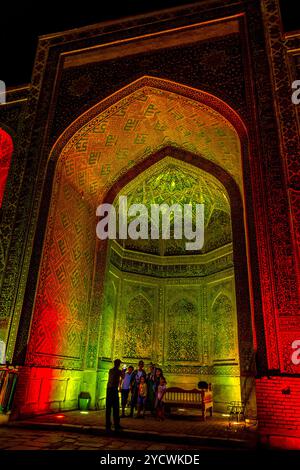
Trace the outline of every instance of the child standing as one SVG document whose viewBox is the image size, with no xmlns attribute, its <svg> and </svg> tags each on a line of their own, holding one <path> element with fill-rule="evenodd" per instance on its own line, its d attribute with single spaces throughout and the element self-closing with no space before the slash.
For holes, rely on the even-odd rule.
<svg viewBox="0 0 300 470">
<path fill-rule="evenodd" d="M 159 420 L 164 420 L 164 397 L 166 390 L 166 382 L 165 378 L 161 375 L 159 384 L 157 388 L 156 395 L 156 401 L 155 405 L 156 413 L 156 418 Z"/>
<path fill-rule="evenodd" d="M 148 388 L 144 376 L 141 376 L 140 381 L 138 388 L 138 403 L 137 401 L 138 406 L 137 417 L 141 417 L 144 418 L 147 398 Z"/>
</svg>

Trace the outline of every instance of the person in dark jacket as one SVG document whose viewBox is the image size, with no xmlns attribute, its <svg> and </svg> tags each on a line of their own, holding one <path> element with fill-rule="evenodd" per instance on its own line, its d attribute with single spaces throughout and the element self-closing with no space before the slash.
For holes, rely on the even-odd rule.
<svg viewBox="0 0 300 470">
<path fill-rule="evenodd" d="M 155 412 L 154 411 L 155 407 L 155 403 L 156 395 L 155 397 L 156 385 L 156 377 L 155 372 L 156 374 L 156 369 L 155 365 L 151 362 L 149 366 L 149 372 L 147 375 L 148 395 L 147 399 L 148 403 L 147 404 L 147 408 L 152 412 L 150 413 L 154 416 Z"/>
<path fill-rule="evenodd" d="M 137 406 L 138 395 L 138 391 L 140 382 L 140 378 L 143 376 L 146 382 L 146 373 L 144 369 L 144 361 L 140 360 L 138 365 L 138 369 L 136 370 L 132 373 L 131 382 L 131 394 L 132 392 L 131 401 L 131 411 L 129 417 L 133 417 L 134 408 Z"/>
<path fill-rule="evenodd" d="M 123 372 L 120 370 L 121 360 L 117 358 L 114 362 L 114 367 L 109 370 L 109 374 L 108 379 L 106 395 L 106 430 L 109 431 L 111 430 L 111 411 L 113 408 L 113 413 L 114 427 L 116 431 L 117 431 L 123 428 L 120 426 L 119 405 L 119 397 L 118 393 Z"/>
</svg>

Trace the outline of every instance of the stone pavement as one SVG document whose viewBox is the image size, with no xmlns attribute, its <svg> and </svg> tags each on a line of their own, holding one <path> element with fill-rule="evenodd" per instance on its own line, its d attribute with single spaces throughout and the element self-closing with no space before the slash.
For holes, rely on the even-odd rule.
<svg viewBox="0 0 300 470">
<path fill-rule="evenodd" d="M 197 464 L 197 468 L 206 468 L 211 469 L 218 468 L 234 470 L 260 468 L 276 468 L 297 468 L 298 455 L 285 453 L 280 454 L 261 451 L 257 449 L 216 447 L 201 445 L 188 445 L 181 442 L 176 444 L 164 441 L 164 435 L 158 441 L 129 439 L 121 433 L 108 436 L 91 434 L 82 430 L 78 432 L 60 430 L 32 429 L 4 426 L 0 426 L 0 468 L 28 468 L 51 469 L 62 468 L 67 469 L 71 467 L 80 468 L 99 468 L 99 464 L 102 465 L 102 458 L 106 459 L 105 466 L 114 464 L 116 468 L 129 468 L 136 469 L 144 466 L 150 459 L 149 454 L 156 458 L 163 457 L 163 461 L 157 460 L 156 465 L 166 465 L 166 454 L 173 458 L 179 455 L 191 459 L 191 455 L 196 454 L 197 461 L 191 464 Z M 129 455 L 134 456 L 134 462 L 132 466 L 123 461 Z M 121 463 L 114 463 L 113 460 L 123 459 Z M 167 464 L 174 466 L 174 462 Z M 109 456 L 110 462 L 106 463 Z M 152 459 L 149 464 L 154 464 Z"/>
<path fill-rule="evenodd" d="M 176 444 L 179 449 L 184 445 L 232 447 L 243 448 L 254 448 L 257 442 L 256 429 L 254 425 L 248 427 L 244 430 L 233 431 L 228 429 L 228 418 L 215 413 L 213 417 L 209 417 L 203 422 L 197 414 L 189 412 L 188 416 L 184 412 L 168 417 L 162 422 L 148 415 L 144 419 L 130 418 L 128 417 L 121 420 L 121 424 L 125 428 L 122 434 L 122 440 L 127 439 L 134 445 L 143 445 L 143 441 L 155 441 Z M 21 427 L 25 429 L 54 430 L 64 433 L 67 431 L 92 435 L 107 437 L 105 433 L 105 414 L 104 410 L 98 411 L 89 411 L 86 415 L 77 410 L 38 416 L 27 420 L 10 423 L 17 430 Z"/>
<path fill-rule="evenodd" d="M 130 439 L 124 438 L 121 434 L 117 435 L 106 436 L 86 434 L 65 431 L 54 431 L 34 429 L 15 428 L 3 426 L 0 429 L 0 449 L 13 451 L 26 450 L 113 450 L 145 450 L 149 451 L 156 450 L 173 450 L 177 449 L 188 450 L 195 450 L 195 446 L 173 444 L 149 441 L 137 441 Z"/>
</svg>

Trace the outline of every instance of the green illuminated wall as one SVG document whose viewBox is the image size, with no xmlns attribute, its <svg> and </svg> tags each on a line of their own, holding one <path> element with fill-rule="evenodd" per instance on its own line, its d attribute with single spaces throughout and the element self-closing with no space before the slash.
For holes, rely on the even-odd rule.
<svg viewBox="0 0 300 470">
<path fill-rule="evenodd" d="M 138 176 L 121 191 L 128 197 L 128 204 L 143 203 L 150 209 L 150 204 L 189 204 L 204 203 L 205 212 L 205 230 L 203 250 L 191 252 L 185 250 L 185 240 L 123 240 L 111 242 L 109 253 L 101 320 L 99 358 L 99 375 L 97 399 L 99 404 L 103 404 L 108 366 L 114 358 L 119 357 L 127 364 L 136 365 L 141 358 L 147 365 L 151 361 L 162 367 L 169 385 L 190 388 L 196 387 L 200 379 L 213 383 L 215 410 L 225 410 L 228 402 L 240 399 L 241 395 L 236 303 L 232 245 L 232 235 L 229 200 L 225 189 L 215 177 L 186 163 L 167 157 Z M 118 196 L 115 201 L 117 207 Z"/>
<path fill-rule="evenodd" d="M 216 409 L 225 409 L 225 402 L 240 399 L 240 377 L 234 278 L 234 271 L 232 265 L 232 244 L 210 253 L 203 261 L 194 256 L 193 264 L 187 264 L 205 273 L 202 262 L 212 271 L 216 269 L 215 259 L 216 255 L 224 268 L 211 274 L 197 277 L 179 276 L 180 269 L 175 264 L 172 277 L 164 278 L 127 272 L 123 272 L 111 263 L 108 269 L 100 338 L 99 365 L 102 372 L 99 378 L 98 400 L 103 399 L 104 387 L 106 379 L 105 370 L 113 358 L 121 357 L 125 363 L 136 365 L 139 359 L 143 359 L 147 365 L 151 361 L 162 366 L 169 384 L 190 388 L 195 387 L 200 379 L 212 382 L 214 390 Z M 123 260 L 133 255 L 129 251 L 121 250 L 115 244 L 111 251 L 118 250 L 123 256 Z M 145 265 L 145 255 L 135 254 L 135 263 L 139 256 Z M 192 262 L 189 256 L 187 263 Z"/>
</svg>

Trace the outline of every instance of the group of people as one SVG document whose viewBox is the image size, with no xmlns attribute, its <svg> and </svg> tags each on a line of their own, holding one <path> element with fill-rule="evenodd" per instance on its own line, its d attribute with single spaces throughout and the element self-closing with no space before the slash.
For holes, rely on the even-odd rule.
<svg viewBox="0 0 300 470">
<path fill-rule="evenodd" d="M 148 374 L 144 369 L 144 363 L 141 359 L 136 370 L 131 366 L 120 369 L 121 363 L 121 359 L 115 359 L 113 368 L 109 370 L 106 399 L 106 429 L 111 430 L 111 410 L 113 409 L 114 426 L 116 431 L 123 428 L 120 424 L 119 405 L 119 391 L 121 391 L 121 401 L 122 413 L 121 417 L 126 417 L 125 411 L 128 404 L 130 405 L 130 413 L 127 417 L 133 417 L 135 408 L 137 411 L 136 418 L 144 418 L 146 409 L 159 420 L 164 420 L 164 397 L 166 390 L 166 381 L 162 369 L 157 367 L 153 363 L 150 364 Z"/>
</svg>

